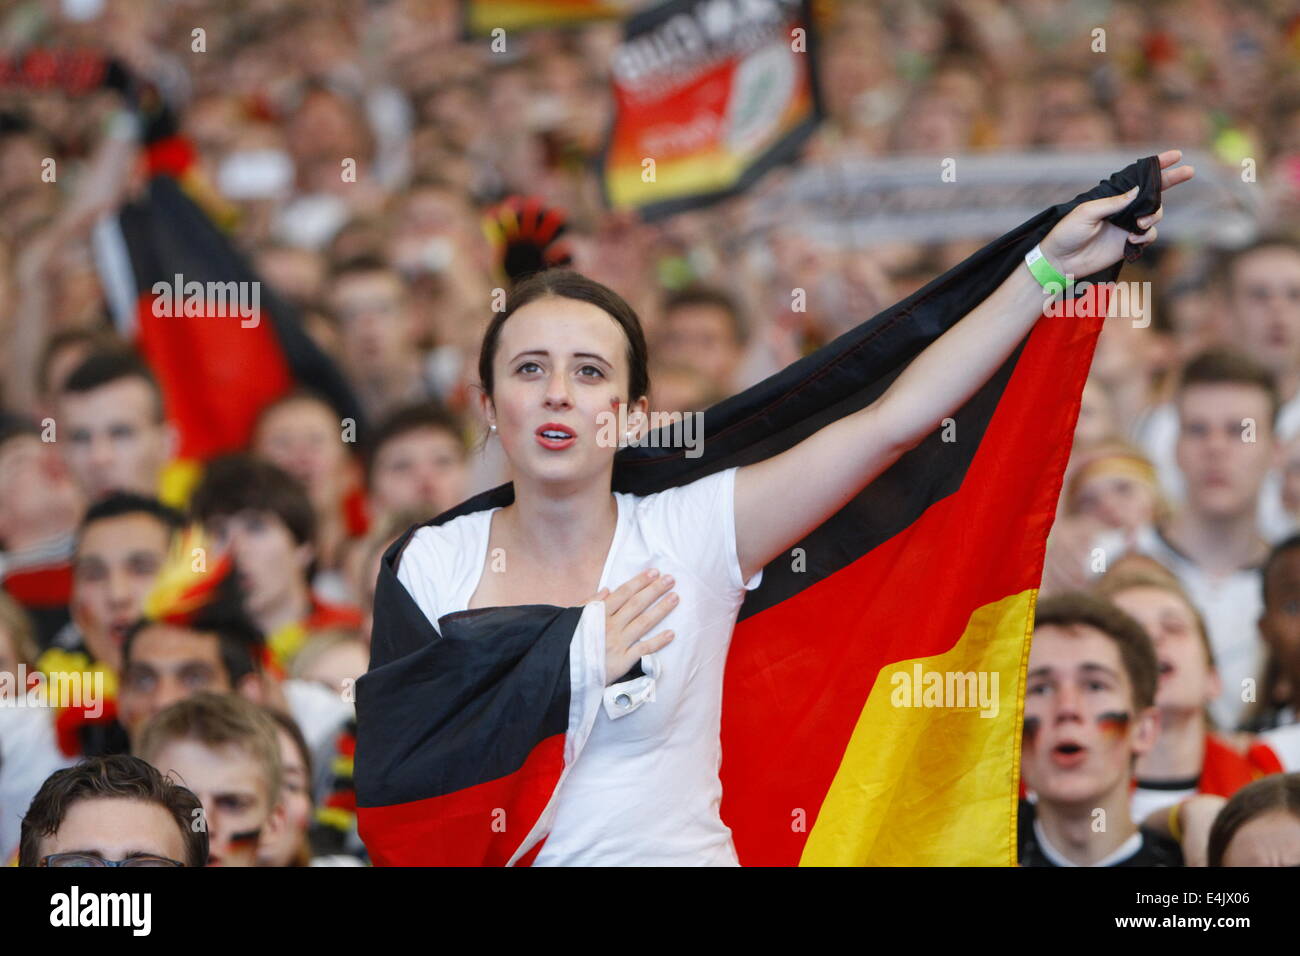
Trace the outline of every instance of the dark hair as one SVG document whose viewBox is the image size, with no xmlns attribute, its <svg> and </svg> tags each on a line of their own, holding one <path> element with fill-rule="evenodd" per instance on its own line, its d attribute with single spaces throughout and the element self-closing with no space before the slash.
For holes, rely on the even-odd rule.
<svg viewBox="0 0 1300 956">
<path fill-rule="evenodd" d="M 709 307 L 721 309 L 727 314 L 736 342 L 743 344 L 748 340 L 747 327 L 738 304 L 734 297 L 720 288 L 699 284 L 695 284 L 671 293 L 664 299 L 662 313 L 665 319 L 675 310 L 688 307 Z"/>
<path fill-rule="evenodd" d="M 640 321 L 629 304 L 613 290 L 570 269 L 551 268 L 532 274 L 513 286 L 507 298 L 505 310 L 494 315 L 485 333 L 480 353 L 478 371 L 481 385 L 490 398 L 494 388 L 493 363 L 504 323 L 518 310 L 529 303 L 550 296 L 562 297 L 590 303 L 602 309 L 622 328 L 628 343 L 627 355 L 630 371 L 629 394 L 625 400 L 630 403 L 649 392 L 648 349 Z"/>
<path fill-rule="evenodd" d="M 1286 693 L 1284 685 L 1289 683 L 1278 654 L 1270 649 L 1266 657 L 1262 674 L 1258 683 L 1262 690 L 1245 723 L 1246 729 L 1263 730 L 1273 723 L 1279 710 L 1285 706 Z M 1287 554 L 1300 549 L 1300 533 L 1294 533 L 1273 545 L 1263 563 L 1260 571 L 1264 614 L 1270 613 L 1276 595 L 1270 586 L 1277 564 Z"/>
<path fill-rule="evenodd" d="M 408 185 L 406 191 L 406 195 L 423 190 L 435 190 L 454 194 L 456 198 L 468 205 L 469 201 L 464 195 L 459 185 L 455 183 L 453 179 L 442 174 L 425 170 L 415 175 Z"/>
<path fill-rule="evenodd" d="M 1272 570 L 1284 554 L 1294 550 L 1300 549 L 1300 532 L 1297 532 L 1274 544 L 1270 550 L 1262 566 L 1261 572 L 1262 580 L 1263 601 L 1266 611 L 1270 603 L 1270 595 L 1269 582 Z"/>
<path fill-rule="evenodd" d="M 284 523 L 298 544 L 315 542 L 316 518 L 305 488 L 297 479 L 274 464 L 247 454 L 233 454 L 219 457 L 210 462 L 191 499 L 191 511 L 194 517 L 205 524 L 217 517 L 229 517 L 244 511 L 271 512 Z"/>
<path fill-rule="evenodd" d="M 218 584 L 209 600 L 191 614 L 185 623 L 173 625 L 199 634 L 215 636 L 218 640 L 220 657 L 232 689 L 247 675 L 259 672 L 265 641 L 264 635 L 244 609 L 233 572 L 229 572 Z M 161 622 L 143 617 L 129 628 L 124 638 L 122 651 L 123 671 L 130 664 L 134 645 L 142 631 Z"/>
<path fill-rule="evenodd" d="M 1253 359 L 1239 352 L 1222 348 L 1212 348 L 1204 351 L 1189 360 L 1182 371 L 1178 387 L 1179 396 L 1193 385 L 1240 384 L 1259 388 L 1265 392 L 1269 405 L 1269 420 L 1272 425 L 1276 423 L 1280 402 L 1278 390 L 1273 376 L 1268 369 Z"/>
<path fill-rule="evenodd" d="M 81 328 L 71 328 L 52 333 L 45 342 L 38 359 L 36 384 L 39 392 L 44 395 L 51 391 L 50 371 L 55 357 L 63 349 L 76 345 L 89 345 L 94 352 L 125 349 L 126 345 L 107 329 Z"/>
<path fill-rule="evenodd" d="M 333 405 L 321 393 L 306 387 L 298 386 L 270 402 L 261 408 L 256 417 L 255 430 L 260 429 L 266 420 L 274 413 L 287 406 L 300 403 L 307 403 L 321 406 L 328 412 L 331 418 L 337 417 Z"/>
<path fill-rule="evenodd" d="M 63 384 L 62 394 L 84 394 L 116 381 L 133 378 L 143 381 L 149 388 L 154 400 L 155 421 L 161 422 L 164 418 L 163 396 L 157 380 L 151 370 L 134 352 L 119 347 L 92 352 L 74 369 Z"/>
<path fill-rule="evenodd" d="M 369 483 L 374 464 L 382 447 L 390 441 L 414 431 L 432 429 L 443 431 L 453 436 L 460 451 L 465 452 L 465 440 L 461 423 L 451 411 L 436 401 L 425 401 L 398 408 L 378 423 L 366 442 L 363 459 L 366 483 Z"/>
<path fill-rule="evenodd" d="M 201 801 L 190 790 L 168 779 L 149 763 L 135 756 L 121 754 L 82 759 L 76 766 L 57 771 L 47 778 L 34 797 L 21 825 L 19 866 L 30 867 L 40 865 L 42 840 L 57 833 L 72 805 L 81 800 L 109 798 L 126 798 L 159 805 L 169 812 L 180 832 L 186 848 L 186 865 L 196 867 L 204 866 L 208 860 L 209 842 L 206 828 L 193 826 L 202 811 Z"/>
<path fill-rule="evenodd" d="M 1300 819 L 1300 773 L 1274 774 L 1255 781 L 1237 791 L 1219 812 L 1212 825 L 1208 841 L 1208 866 L 1221 868 L 1226 851 L 1239 830 L 1257 817 L 1280 810 Z"/>
<path fill-rule="evenodd" d="M 1238 265 L 1246 258 L 1264 249 L 1283 248 L 1300 257 L 1300 241 L 1295 236 L 1284 233 L 1277 233 L 1262 236 L 1240 248 L 1220 252 L 1218 260 L 1214 265 L 1213 271 L 1214 279 L 1225 290 L 1230 293 L 1235 280 L 1235 272 Z"/>
<path fill-rule="evenodd" d="M 88 509 L 78 527 L 77 535 L 78 543 L 84 535 L 88 527 L 98 521 L 136 514 L 143 514 L 156 519 L 170 534 L 180 529 L 185 525 L 185 518 L 182 513 L 154 498 L 134 493 L 120 491 L 112 493 L 95 503 Z"/>
<path fill-rule="evenodd" d="M 376 273 L 384 273 L 391 276 L 400 283 L 401 279 L 400 272 L 384 259 L 377 255 L 369 254 L 359 254 L 343 260 L 332 268 L 329 278 L 329 284 L 331 288 L 343 279 L 358 275 Z"/>
<path fill-rule="evenodd" d="M 1153 706 L 1158 680 L 1158 660 L 1150 637 L 1139 622 L 1116 605 L 1088 593 L 1075 591 L 1056 595 L 1038 601 L 1035 612 L 1034 630 L 1048 626 L 1071 628 L 1081 625 L 1091 626 L 1105 634 L 1117 644 L 1122 664 L 1132 684 L 1133 703 L 1139 711 Z"/>
<path fill-rule="evenodd" d="M 0 448 L 12 440 L 23 437 L 41 438 L 41 430 L 29 417 L 0 410 Z"/>
</svg>

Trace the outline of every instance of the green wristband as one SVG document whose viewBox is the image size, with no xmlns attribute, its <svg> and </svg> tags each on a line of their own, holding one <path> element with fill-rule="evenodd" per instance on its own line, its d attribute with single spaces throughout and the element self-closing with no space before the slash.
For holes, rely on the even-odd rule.
<svg viewBox="0 0 1300 956">
<path fill-rule="evenodd" d="M 1062 275 L 1047 259 L 1037 244 L 1030 252 L 1026 254 L 1025 260 L 1030 272 L 1043 288 L 1051 294 L 1055 294 L 1070 290 L 1073 284 L 1072 279 Z"/>
</svg>

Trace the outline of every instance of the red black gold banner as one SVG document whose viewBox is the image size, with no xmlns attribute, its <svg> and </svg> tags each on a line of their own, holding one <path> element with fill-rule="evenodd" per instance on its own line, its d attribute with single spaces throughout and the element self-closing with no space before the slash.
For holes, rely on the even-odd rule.
<svg viewBox="0 0 1300 956">
<path fill-rule="evenodd" d="M 775 165 L 792 160 L 822 115 L 816 75 L 816 48 L 810 4 L 805 0 L 776 0 L 761 4 L 704 0 L 670 0 L 632 17 L 610 64 L 617 113 L 602 158 L 602 182 L 607 203 L 615 209 L 637 208 L 647 220 L 703 205 L 744 190 Z"/>
</svg>

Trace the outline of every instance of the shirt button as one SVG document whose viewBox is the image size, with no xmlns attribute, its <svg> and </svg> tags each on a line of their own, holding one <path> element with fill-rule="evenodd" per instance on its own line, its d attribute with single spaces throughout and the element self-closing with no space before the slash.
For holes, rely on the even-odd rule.
<svg viewBox="0 0 1300 956">
<path fill-rule="evenodd" d="M 622 708 L 628 707 L 631 703 L 631 699 L 629 695 L 624 693 L 617 696 L 615 700 L 616 705 Z"/>
</svg>

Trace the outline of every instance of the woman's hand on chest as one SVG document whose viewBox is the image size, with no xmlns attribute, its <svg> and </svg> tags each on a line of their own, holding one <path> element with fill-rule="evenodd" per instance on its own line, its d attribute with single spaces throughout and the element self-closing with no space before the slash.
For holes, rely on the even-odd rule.
<svg viewBox="0 0 1300 956">
<path fill-rule="evenodd" d="M 675 580 L 670 576 L 663 576 L 653 569 L 637 575 L 612 592 L 607 588 L 602 589 L 589 600 L 604 600 L 606 613 L 606 685 L 613 683 L 629 671 L 641 657 L 660 650 L 673 640 L 675 635 L 669 629 L 646 637 L 679 603 L 678 594 L 671 592 Z"/>
</svg>

